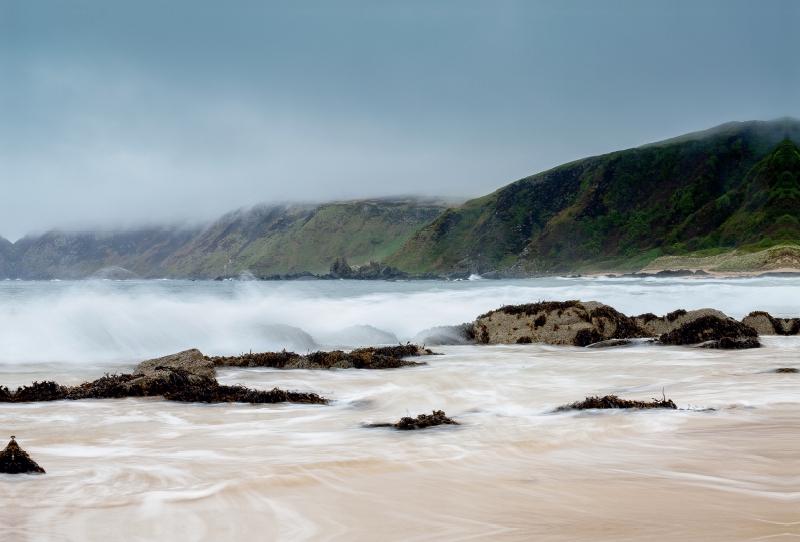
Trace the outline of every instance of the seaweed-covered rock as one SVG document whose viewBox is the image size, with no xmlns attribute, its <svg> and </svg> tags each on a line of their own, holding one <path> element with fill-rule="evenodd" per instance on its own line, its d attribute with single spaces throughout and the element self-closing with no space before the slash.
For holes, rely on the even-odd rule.
<svg viewBox="0 0 800 542">
<path fill-rule="evenodd" d="M 712 315 L 706 315 L 690 321 L 667 333 L 661 335 L 659 341 L 664 344 L 673 345 L 690 345 L 702 343 L 709 341 L 718 341 L 718 347 L 724 348 L 729 347 L 750 348 L 760 346 L 757 339 L 758 334 L 751 328 L 731 318 L 722 318 Z"/>
<path fill-rule="evenodd" d="M 690 311 L 679 309 L 660 317 L 650 313 L 634 316 L 633 319 L 640 328 L 650 337 L 658 337 L 663 334 L 668 333 L 688 323 L 705 316 L 713 316 L 724 319 L 728 317 L 723 313 L 715 309 L 706 308 Z"/>
<path fill-rule="evenodd" d="M 220 385 L 216 379 L 191 373 L 183 369 L 168 367 L 159 367 L 146 376 L 128 374 L 106 375 L 94 381 L 81 384 L 77 386 L 61 386 L 53 382 L 35 382 L 30 386 L 22 386 L 13 393 L 4 387 L 0 389 L 0 402 L 31 402 L 61 400 L 96 399 L 160 396 L 173 401 L 216 403 L 227 402 L 250 403 L 266 403 L 289 402 L 323 404 L 327 400 L 313 393 L 288 392 L 276 388 L 270 391 L 252 390 L 242 386 L 234 386 Z"/>
<path fill-rule="evenodd" d="M 511 344 L 540 343 L 583 346 L 611 339 L 623 339 L 645 337 L 644 333 L 634 320 L 606 305 L 596 302 L 565 301 L 567 302 L 544 302 L 520 305 L 506 306 L 479 316 L 474 325 L 476 340 L 483 344 Z"/>
<path fill-rule="evenodd" d="M 586 397 L 584 401 L 579 401 L 566 405 L 557 408 L 557 411 L 594 409 L 677 409 L 675 403 L 670 399 L 663 398 L 650 401 L 644 401 L 628 400 L 622 399 L 615 395 L 608 395 L 603 397 L 594 396 L 592 397 Z"/>
<path fill-rule="evenodd" d="M 409 343 L 404 345 L 362 348 L 346 352 L 341 350 L 313 352 L 303 356 L 292 352 L 273 352 L 245 354 L 241 356 L 208 358 L 217 366 L 256 367 L 268 367 L 282 369 L 306 369 L 323 370 L 335 368 L 342 369 L 352 368 L 361 369 L 385 369 L 426 364 L 422 362 L 418 362 L 402 359 L 406 357 L 411 357 L 434 354 L 432 351 Z"/>
<path fill-rule="evenodd" d="M 404 417 L 398 422 L 394 424 L 386 423 L 370 424 L 366 427 L 375 428 L 392 428 L 400 430 L 416 430 L 441 425 L 458 425 L 457 422 L 447 417 L 444 411 L 443 410 L 433 411 L 431 415 L 421 414 L 415 418 L 409 417 Z"/>
<path fill-rule="evenodd" d="M 742 321 L 743 324 L 753 329 L 760 335 L 796 335 L 800 334 L 800 318 L 775 318 L 765 311 L 753 311 L 746 316 Z"/>
<path fill-rule="evenodd" d="M 216 371 L 214 363 L 204 357 L 202 353 L 197 349 L 190 349 L 163 357 L 144 361 L 137 366 L 133 374 L 147 376 L 152 376 L 158 367 L 167 367 L 181 369 L 193 374 L 204 376 L 212 378 L 216 375 Z"/>
<path fill-rule="evenodd" d="M 11 440 L 5 449 L 0 452 L 0 472 L 12 474 L 25 473 L 45 473 L 45 470 L 32 460 L 26 452 L 20 448 L 15 439 L 15 436 L 11 436 Z"/>
</svg>

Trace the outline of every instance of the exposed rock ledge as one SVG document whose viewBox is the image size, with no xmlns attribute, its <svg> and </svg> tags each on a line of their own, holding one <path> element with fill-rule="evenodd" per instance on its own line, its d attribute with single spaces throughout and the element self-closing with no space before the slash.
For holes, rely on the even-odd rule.
<svg viewBox="0 0 800 542">
<path fill-rule="evenodd" d="M 694 344 L 710 348 L 740 349 L 760 346 L 757 331 L 751 327 L 728 317 L 722 312 L 712 309 L 702 309 L 694 311 L 678 310 L 661 317 L 649 313 L 634 317 L 629 317 L 604 304 L 597 302 L 565 301 L 506 306 L 478 317 L 474 324 L 474 332 L 477 342 L 484 344 L 509 344 L 542 343 L 557 345 L 587 346 L 607 341 L 607 345 L 617 345 L 613 340 L 655 337 L 663 344 L 687 345 Z"/>
</svg>

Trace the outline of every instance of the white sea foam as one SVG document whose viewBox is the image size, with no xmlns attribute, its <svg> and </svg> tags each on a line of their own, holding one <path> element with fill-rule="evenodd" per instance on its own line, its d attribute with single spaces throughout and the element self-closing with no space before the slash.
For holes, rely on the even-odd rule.
<svg viewBox="0 0 800 542">
<path fill-rule="evenodd" d="M 767 310 L 775 316 L 800 316 L 794 301 L 800 297 L 800 278 L 752 278 L 731 280 L 643 279 L 596 279 L 579 278 L 504 281 L 414 282 L 308 281 L 294 282 L 107 281 L 53 282 L 0 282 L 0 362 L 95 362 L 107 360 L 136 360 L 195 347 L 211 355 L 290 348 L 301 350 L 330 345 L 345 347 L 363 346 L 363 337 L 355 333 L 336 334 L 343 329 L 368 325 L 404 341 L 426 328 L 472 321 L 477 315 L 505 304 L 574 299 L 602 301 L 629 315 L 650 312 L 661 314 L 680 308 L 693 309 L 711 306 L 739 319 L 752 310 Z M 275 325 L 282 325 L 283 332 L 277 334 Z M 292 335 L 288 327 L 301 329 Z"/>
</svg>

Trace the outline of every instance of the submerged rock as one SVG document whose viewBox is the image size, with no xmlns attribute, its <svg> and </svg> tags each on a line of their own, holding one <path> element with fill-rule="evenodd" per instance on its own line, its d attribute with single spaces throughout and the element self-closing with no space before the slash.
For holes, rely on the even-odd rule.
<svg viewBox="0 0 800 542">
<path fill-rule="evenodd" d="M 477 342 L 475 334 L 475 323 L 463 323 L 465 324 L 450 326 L 439 326 L 427 329 L 419 333 L 412 338 L 412 342 L 418 344 L 424 344 L 428 346 L 453 345 L 473 344 Z"/>
<path fill-rule="evenodd" d="M 743 338 L 737 338 L 723 337 L 722 339 L 716 340 L 712 340 L 701 343 L 695 346 L 702 348 L 719 349 L 740 349 L 759 348 L 761 344 L 758 339 L 753 337 Z"/>
<path fill-rule="evenodd" d="M 190 373 L 207 377 L 212 378 L 216 375 L 216 371 L 214 363 L 205 358 L 201 352 L 197 349 L 191 349 L 159 358 L 147 360 L 140 363 L 134 370 L 134 375 L 149 376 L 154 375 L 157 369 L 161 367 L 166 367 L 185 370 Z"/>
<path fill-rule="evenodd" d="M 12 474 L 25 473 L 45 473 L 45 470 L 32 460 L 26 452 L 20 448 L 15 439 L 15 436 L 11 436 L 11 440 L 5 449 L 0 452 L 0 472 Z"/>
<path fill-rule="evenodd" d="M 615 395 L 609 395 L 602 397 L 586 397 L 584 401 L 579 401 L 566 405 L 557 408 L 556 411 L 596 409 L 652 409 L 656 408 L 665 409 L 677 409 L 677 407 L 671 399 L 664 398 L 660 400 L 655 398 L 651 401 L 644 401 L 628 400 L 622 399 Z"/>
<path fill-rule="evenodd" d="M 441 425 L 458 425 L 458 423 L 447 417 L 444 411 L 443 410 L 433 411 L 431 415 L 421 414 L 415 418 L 409 417 L 403 417 L 400 421 L 395 424 L 371 424 L 367 426 L 373 428 L 382 427 L 393 428 L 401 430 L 416 430 Z"/>
<path fill-rule="evenodd" d="M 800 318 L 774 318 L 769 313 L 762 311 L 753 311 L 746 316 L 742 321 L 743 324 L 753 329 L 760 335 L 779 335 L 783 336 L 800 334 Z"/>
<path fill-rule="evenodd" d="M 329 344 L 338 345 L 387 345 L 398 344 L 399 341 L 396 334 L 376 328 L 370 325 L 355 325 L 339 330 L 331 335 Z"/>
<path fill-rule="evenodd" d="M 208 358 L 213 363 L 219 367 L 268 367 L 280 369 L 303 369 L 324 370 L 336 368 L 341 369 L 385 369 L 421 365 L 426 363 L 407 360 L 401 358 L 428 355 L 432 355 L 433 351 L 411 344 L 393 346 L 361 348 L 346 352 L 341 350 L 312 352 L 306 355 L 301 355 L 288 351 L 244 354 L 240 356 Z"/>
<path fill-rule="evenodd" d="M 689 345 L 712 342 L 708 347 L 717 348 L 751 348 L 761 346 L 757 339 L 758 334 L 755 330 L 731 318 L 726 317 L 722 318 L 712 315 L 705 315 L 685 323 L 669 332 L 662 335 L 659 339 L 661 343 L 671 345 Z"/>
<path fill-rule="evenodd" d="M 508 344 L 545 343 L 549 344 L 583 346 L 611 339 L 624 339 L 645 337 L 646 335 L 633 319 L 604 304 L 596 302 L 565 301 L 567 302 L 543 302 L 530 304 L 506 306 L 478 317 L 475 323 L 475 336 L 480 344 Z"/>
<path fill-rule="evenodd" d="M 269 391 L 254 390 L 238 385 L 231 386 L 219 384 L 216 379 L 191 373 L 183 369 L 167 367 L 159 367 L 146 376 L 128 374 L 106 375 L 94 381 L 81 384 L 77 386 L 62 386 L 54 382 L 35 382 L 30 386 L 23 386 L 12 392 L 5 387 L 0 388 L 0 402 L 34 402 L 59 400 L 98 399 L 159 396 L 171 401 L 217 403 L 227 402 L 248 403 L 267 403 L 290 402 L 323 404 L 327 401 L 316 394 L 285 391 L 275 388 Z"/>
</svg>

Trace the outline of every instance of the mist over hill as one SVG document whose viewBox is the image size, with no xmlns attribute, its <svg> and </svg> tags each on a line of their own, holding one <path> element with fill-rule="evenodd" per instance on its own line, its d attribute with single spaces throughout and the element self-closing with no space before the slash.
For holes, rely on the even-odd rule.
<svg viewBox="0 0 800 542">
<path fill-rule="evenodd" d="M 326 273 L 333 258 L 343 256 L 352 264 L 361 265 L 384 259 L 395 250 L 417 229 L 433 220 L 452 203 L 429 198 L 387 198 L 311 205 L 284 205 L 262 206 L 231 212 L 203 229 L 153 228 L 136 231 L 105 232 L 101 231 L 53 231 L 37 236 L 27 236 L 13 243 L 0 238 L 0 278 L 44 279 L 115 278 L 214 278 L 218 276 L 235 276 L 245 271 L 258 275 L 311 272 Z"/>
<path fill-rule="evenodd" d="M 55 231 L 10 242 L 0 237 L 0 278 L 46 279 L 109 278 L 211 278 L 249 273 L 256 277 L 280 274 L 327 273 L 333 260 L 343 258 L 356 267 L 379 261 L 409 274 L 456 276 L 478 273 L 494 276 L 532 276 L 573 271 L 636 270 L 671 257 L 674 263 L 686 255 L 712 257 L 735 250 L 747 253 L 800 243 L 800 119 L 784 118 L 771 121 L 732 122 L 711 129 L 600 156 L 586 158 L 516 181 L 486 196 L 462 203 L 428 198 L 392 198 L 307 205 L 264 205 L 229 213 L 203 229 L 154 228 L 137 231 L 105 232 L 75 232 Z M 750 258 L 758 266 L 798 263 L 798 255 L 780 252 L 770 256 L 775 262 Z"/>
</svg>

